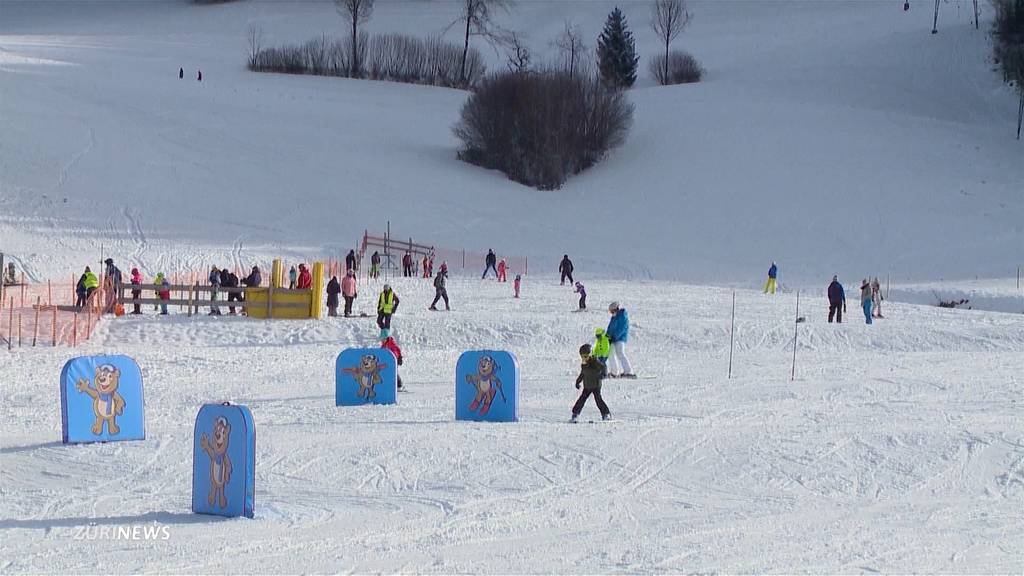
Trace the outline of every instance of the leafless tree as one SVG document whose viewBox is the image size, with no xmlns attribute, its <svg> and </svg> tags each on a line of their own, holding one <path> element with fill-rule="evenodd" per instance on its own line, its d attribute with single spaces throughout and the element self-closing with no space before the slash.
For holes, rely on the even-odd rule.
<svg viewBox="0 0 1024 576">
<path fill-rule="evenodd" d="M 466 60 L 469 49 L 469 42 L 470 36 L 480 36 L 484 38 L 494 47 L 507 42 L 507 34 L 494 21 L 495 10 L 509 10 L 513 0 L 461 0 L 461 15 L 449 24 L 449 29 L 457 24 L 464 25 L 464 43 L 462 56 L 460 64 L 460 83 L 466 83 Z"/>
<path fill-rule="evenodd" d="M 334 0 L 338 10 L 348 21 L 350 25 L 350 37 L 352 58 L 350 76 L 358 79 L 362 74 L 362 56 L 366 51 L 365 46 L 360 46 L 363 37 L 359 33 L 358 29 L 359 25 L 368 22 L 372 15 L 375 0 Z"/>
<path fill-rule="evenodd" d="M 574 78 L 578 68 L 581 55 L 585 53 L 586 49 L 581 32 L 578 27 L 567 19 L 564 24 L 564 29 L 555 40 L 554 44 L 565 59 L 570 79 Z"/>
<path fill-rule="evenodd" d="M 507 61 L 507 66 L 510 72 L 517 73 L 524 73 L 530 71 L 531 59 L 531 55 L 528 47 L 523 44 L 522 40 L 518 34 L 513 32 L 508 37 L 507 42 L 508 46 Z"/>
<path fill-rule="evenodd" d="M 249 68 L 254 69 L 256 65 L 259 54 L 262 50 L 263 28 L 253 24 L 248 27 L 247 34 L 249 49 Z"/>
<path fill-rule="evenodd" d="M 652 13 L 651 26 L 659 38 L 664 42 L 665 49 L 663 78 L 669 78 L 669 50 L 670 44 L 684 29 L 691 19 L 691 15 L 687 8 L 684 0 L 656 0 L 652 6 Z"/>
</svg>

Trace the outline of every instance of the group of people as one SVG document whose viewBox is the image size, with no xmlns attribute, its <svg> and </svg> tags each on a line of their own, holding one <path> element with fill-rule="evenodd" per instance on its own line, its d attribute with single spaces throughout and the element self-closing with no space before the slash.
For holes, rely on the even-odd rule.
<svg viewBox="0 0 1024 576">
<path fill-rule="evenodd" d="M 242 303 L 246 300 L 244 290 L 239 289 L 240 286 L 251 287 L 259 287 L 262 282 L 262 276 L 258 266 L 253 266 L 248 276 L 241 279 L 235 274 L 226 268 L 221 269 L 214 264 L 208 275 L 208 280 L 211 286 L 211 302 L 217 302 L 218 293 L 222 288 L 227 294 L 226 300 L 229 304 L 229 315 L 237 315 L 237 307 L 230 304 L 234 302 Z M 212 305 L 209 315 L 218 316 L 222 314 L 218 306 Z M 308 277 L 309 273 L 301 263 L 300 267 Z M 295 272 L 296 268 L 292 267 L 291 272 Z"/>
<path fill-rule="evenodd" d="M 879 280 L 877 276 L 873 280 L 863 279 L 860 288 L 860 300 L 866 323 L 871 325 L 874 318 L 884 318 L 881 312 L 881 305 L 883 298 Z M 845 291 L 842 285 L 838 280 L 838 276 L 834 275 L 826 291 L 829 304 L 828 322 L 842 323 L 843 314 L 847 311 Z M 764 286 L 764 294 L 772 294 L 776 292 L 778 269 L 777 264 L 773 261 L 768 271 L 768 278 Z"/>
<path fill-rule="evenodd" d="M 626 310 L 620 306 L 618 302 L 612 302 L 608 308 L 611 318 L 606 329 L 599 328 L 595 329 L 595 341 L 593 345 L 586 343 L 579 347 L 581 362 L 580 372 L 575 383 L 575 388 L 583 390 L 571 410 L 571 422 L 576 422 L 589 397 L 593 396 L 602 418 L 606 420 L 610 418 L 610 410 L 601 395 L 602 381 L 607 378 L 620 378 L 633 379 L 637 378 L 625 353 L 629 335 L 629 319 Z"/>
</svg>

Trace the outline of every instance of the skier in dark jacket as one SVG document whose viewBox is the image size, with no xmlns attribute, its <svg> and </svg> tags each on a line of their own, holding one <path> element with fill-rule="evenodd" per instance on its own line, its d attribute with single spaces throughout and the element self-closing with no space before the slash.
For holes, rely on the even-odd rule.
<svg viewBox="0 0 1024 576">
<path fill-rule="evenodd" d="M 233 290 L 237 288 L 239 283 L 237 276 L 226 268 L 221 270 L 221 286 L 227 289 L 226 291 L 226 300 L 229 302 L 242 301 L 239 293 Z M 232 306 L 229 306 L 229 315 L 237 315 L 236 307 Z"/>
<path fill-rule="evenodd" d="M 834 276 L 828 288 L 827 293 L 829 301 L 829 309 L 828 322 L 832 323 L 834 316 L 838 324 L 842 322 L 842 316 L 846 309 L 846 302 L 844 289 L 838 281 L 837 276 Z"/>
<path fill-rule="evenodd" d="M 485 269 L 483 273 L 482 278 L 486 278 L 488 270 L 494 270 L 495 277 L 498 277 L 498 272 L 496 268 L 497 258 L 493 250 L 489 249 L 488 253 L 485 260 Z"/>
<path fill-rule="evenodd" d="M 606 368 L 598 359 L 591 355 L 591 348 L 589 344 L 583 344 L 579 350 L 581 361 L 581 371 L 575 382 L 576 389 L 581 389 L 581 382 L 584 390 L 572 408 L 571 422 L 575 423 L 588 398 L 593 395 L 603 420 L 609 420 L 610 412 L 601 395 L 601 388 L 602 380 L 606 374 Z"/>
<path fill-rule="evenodd" d="M 379 275 L 381 259 L 380 255 L 378 251 L 374 251 L 371 257 L 371 261 L 370 278 L 377 279 Z"/>
<path fill-rule="evenodd" d="M 257 266 L 253 266 L 249 275 L 240 281 L 242 284 L 248 287 L 259 287 L 261 284 L 261 280 L 262 280 L 260 271 Z"/>
<path fill-rule="evenodd" d="M 403 267 L 403 277 L 413 277 L 413 270 L 414 260 L 411 253 L 407 252 L 403 257 L 402 261 Z"/>
<path fill-rule="evenodd" d="M 346 272 L 349 270 L 356 270 L 356 257 L 354 251 L 355 250 L 351 250 L 346 257 Z"/>
<path fill-rule="evenodd" d="M 211 302 L 216 302 L 217 298 L 218 289 L 221 285 L 221 276 L 219 268 L 216 266 L 212 266 L 211 270 L 208 275 L 208 280 L 212 287 L 211 294 Z M 216 305 L 211 305 L 211 309 L 208 315 L 215 315 L 219 316 L 222 314 Z"/>
<path fill-rule="evenodd" d="M 566 253 L 563 258 L 559 266 L 559 271 L 561 275 L 561 284 L 564 285 L 567 278 L 571 286 L 574 282 L 572 274 L 574 270 L 573 264 Z"/>
<path fill-rule="evenodd" d="M 433 311 L 437 310 L 436 306 L 439 300 L 444 299 L 446 310 L 450 311 L 449 300 L 446 289 L 446 275 L 439 271 L 435 277 L 433 282 L 435 289 L 435 297 L 429 309 Z"/>
<path fill-rule="evenodd" d="M 341 287 L 337 277 L 333 275 L 326 288 L 327 296 L 328 315 L 331 317 L 337 317 L 337 308 L 339 304 L 339 295 L 341 292 Z"/>
</svg>

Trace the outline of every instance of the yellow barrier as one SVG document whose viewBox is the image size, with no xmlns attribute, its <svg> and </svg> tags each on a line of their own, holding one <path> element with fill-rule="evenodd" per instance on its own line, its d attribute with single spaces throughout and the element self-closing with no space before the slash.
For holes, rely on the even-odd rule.
<svg viewBox="0 0 1024 576">
<path fill-rule="evenodd" d="M 282 288 L 283 274 L 283 266 L 280 259 L 273 261 L 269 288 L 248 288 L 245 292 L 248 316 L 252 318 L 301 319 L 320 319 L 322 315 L 324 288 L 324 266 L 322 262 L 313 262 L 312 279 L 312 287 L 308 290 L 291 290 Z"/>
</svg>

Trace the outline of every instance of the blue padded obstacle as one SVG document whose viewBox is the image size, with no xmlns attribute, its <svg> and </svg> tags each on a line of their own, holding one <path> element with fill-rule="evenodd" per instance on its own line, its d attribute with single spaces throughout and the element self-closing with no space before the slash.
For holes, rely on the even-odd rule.
<svg viewBox="0 0 1024 576">
<path fill-rule="evenodd" d="M 395 404 L 397 400 L 397 360 L 390 350 L 380 348 L 362 348 L 358 349 L 346 349 L 339 354 L 336 361 L 336 406 L 356 406 L 368 404 Z"/>
<path fill-rule="evenodd" d="M 252 518 L 254 514 L 255 472 L 255 428 L 251 413 L 246 406 L 225 404 L 204 404 L 199 411 L 195 421 L 192 493 L 192 512 L 232 517 L 243 516 Z"/>
<path fill-rule="evenodd" d="M 456 404 L 456 420 L 499 422 L 514 422 L 518 420 L 519 369 L 515 357 L 508 351 L 465 351 L 457 361 L 455 398 Z"/>
<path fill-rule="evenodd" d="M 62 431 L 63 443 L 77 443 L 140 440 L 145 439 L 145 425 L 142 375 L 138 364 L 129 356 L 115 355 L 111 356 L 85 356 L 69 360 L 63 367 L 60 379 Z"/>
</svg>

